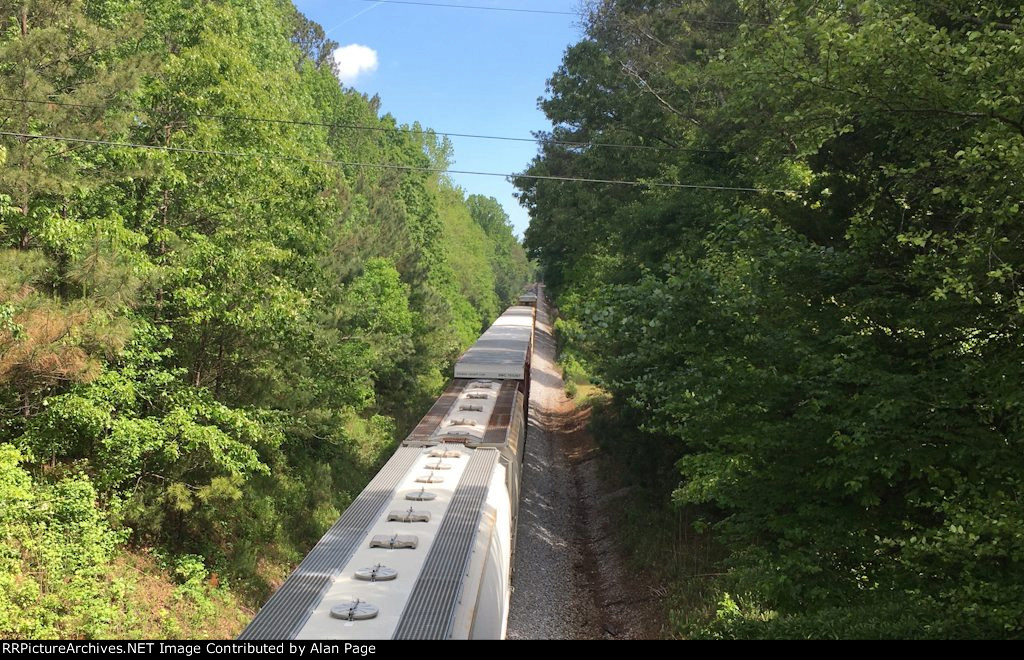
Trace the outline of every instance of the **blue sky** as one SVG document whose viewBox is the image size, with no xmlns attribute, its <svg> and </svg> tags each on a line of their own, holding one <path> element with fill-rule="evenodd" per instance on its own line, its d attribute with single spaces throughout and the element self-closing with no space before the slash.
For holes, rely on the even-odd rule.
<svg viewBox="0 0 1024 660">
<path fill-rule="evenodd" d="M 368 94 L 380 94 L 383 112 L 392 114 L 401 124 L 418 122 L 437 131 L 530 137 L 532 131 L 550 128 L 535 102 L 544 92 L 546 81 L 559 65 L 565 49 L 581 37 L 577 12 L 580 0 L 432 0 L 443 3 L 574 12 L 571 16 L 378 3 L 361 0 L 293 0 L 300 11 L 323 26 L 341 46 L 359 45 L 344 51 L 342 65 L 348 65 L 351 87 Z M 453 138 L 455 169 L 507 173 L 523 170 L 536 152 L 534 143 Z M 496 197 L 505 208 L 521 236 L 529 218 L 513 197 L 513 187 L 503 178 L 454 174 L 453 179 L 470 194 L 475 193 Z"/>
</svg>

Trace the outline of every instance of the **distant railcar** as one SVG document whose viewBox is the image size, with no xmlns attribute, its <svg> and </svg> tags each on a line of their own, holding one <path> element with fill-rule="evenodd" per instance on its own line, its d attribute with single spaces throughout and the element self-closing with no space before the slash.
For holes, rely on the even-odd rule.
<svg viewBox="0 0 1024 660">
<path fill-rule="evenodd" d="M 521 293 L 518 299 L 518 304 L 522 306 L 530 306 L 536 308 L 538 299 L 537 289 L 537 285 L 532 285 L 526 288 L 522 294 Z"/>
<path fill-rule="evenodd" d="M 505 638 L 529 397 L 530 371 L 536 312 L 532 305 L 510 307 L 456 363 L 452 382 L 400 447 L 243 631 L 239 639 L 496 639 Z"/>
</svg>

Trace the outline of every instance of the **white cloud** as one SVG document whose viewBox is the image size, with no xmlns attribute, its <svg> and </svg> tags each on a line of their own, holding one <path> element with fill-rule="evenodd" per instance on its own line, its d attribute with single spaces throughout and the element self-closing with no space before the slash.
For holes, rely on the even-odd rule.
<svg viewBox="0 0 1024 660">
<path fill-rule="evenodd" d="M 335 63 L 338 77 L 343 84 L 352 85 L 361 74 L 375 71 L 378 66 L 378 59 L 377 52 L 371 48 L 358 44 L 351 44 L 335 49 L 332 55 Z"/>
</svg>

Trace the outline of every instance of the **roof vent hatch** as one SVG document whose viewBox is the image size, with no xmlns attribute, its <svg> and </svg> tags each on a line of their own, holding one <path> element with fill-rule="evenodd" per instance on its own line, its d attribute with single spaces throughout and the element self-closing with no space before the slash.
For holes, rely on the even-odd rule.
<svg viewBox="0 0 1024 660">
<path fill-rule="evenodd" d="M 418 545 L 418 537 L 414 535 L 394 534 L 390 535 L 376 535 L 371 539 L 370 548 L 403 549 L 415 549 Z"/>
<path fill-rule="evenodd" d="M 343 602 L 331 608 L 330 615 L 334 618 L 340 619 L 346 621 L 353 621 L 371 619 L 376 617 L 379 611 L 377 607 L 367 602 L 356 599 L 357 600 Z"/>
<path fill-rule="evenodd" d="M 414 491 L 406 494 L 405 499 L 413 501 L 430 501 L 436 499 L 436 493 L 426 491 L 422 488 L 418 491 Z"/>
<path fill-rule="evenodd" d="M 397 570 L 377 563 L 375 566 L 371 567 L 362 568 L 355 571 L 355 578 L 361 580 L 372 582 L 381 581 L 388 581 L 396 579 L 398 574 Z"/>
<path fill-rule="evenodd" d="M 411 506 L 407 511 L 391 511 L 388 516 L 388 522 L 395 522 L 411 523 L 415 522 L 429 522 L 430 518 L 430 512 L 426 511 L 416 510 Z"/>
</svg>

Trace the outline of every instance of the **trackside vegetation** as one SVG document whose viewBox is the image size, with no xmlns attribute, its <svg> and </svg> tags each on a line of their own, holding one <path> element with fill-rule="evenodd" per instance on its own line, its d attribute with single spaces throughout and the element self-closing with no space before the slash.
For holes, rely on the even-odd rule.
<svg viewBox="0 0 1024 660">
<path fill-rule="evenodd" d="M 379 111 L 379 102 L 340 85 L 332 70 L 333 43 L 286 0 L 25 0 L 0 3 L 0 268 L 0 637 L 225 637 L 233 634 L 348 504 L 445 382 L 449 364 L 523 287 L 531 269 L 500 205 L 491 198 L 468 196 L 441 173 L 452 157 L 451 144 L 419 126 L 401 127 Z M 383 163 L 401 167 L 363 167 L 351 163 Z"/>
<path fill-rule="evenodd" d="M 1024 28 L 1019 2 L 948 1 L 603 0 L 590 3 L 584 37 L 568 50 L 541 104 L 554 127 L 527 173 L 695 185 L 689 188 L 584 185 L 523 178 L 517 184 L 533 218 L 525 239 L 558 301 L 566 355 L 610 396 L 596 431 L 655 501 L 674 506 L 714 551 L 688 575 L 670 574 L 686 597 L 673 600 L 676 635 L 719 638 L 778 637 L 1024 637 L 1024 223 L 1024 115 L 1021 110 Z M 635 144 L 633 149 L 567 143 Z"/>
</svg>

